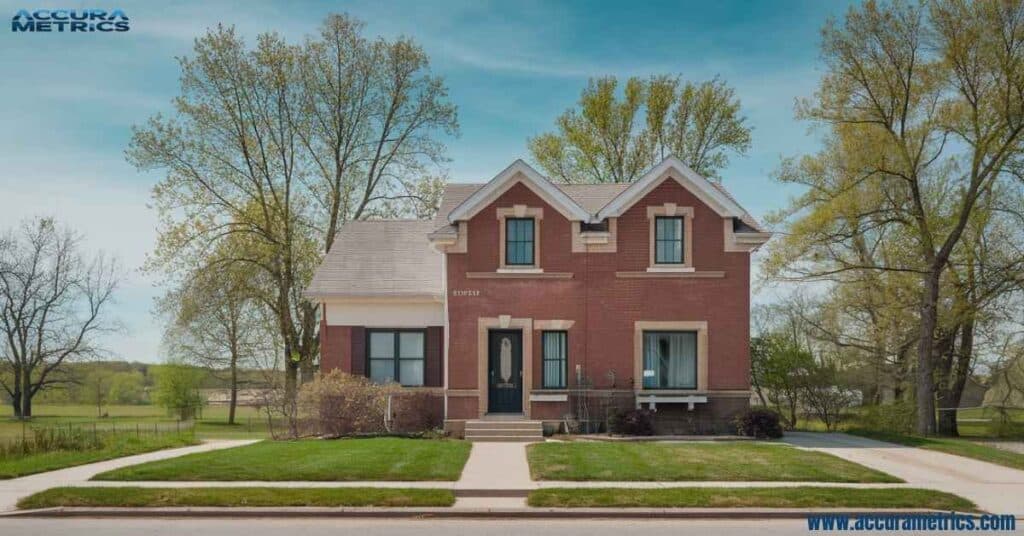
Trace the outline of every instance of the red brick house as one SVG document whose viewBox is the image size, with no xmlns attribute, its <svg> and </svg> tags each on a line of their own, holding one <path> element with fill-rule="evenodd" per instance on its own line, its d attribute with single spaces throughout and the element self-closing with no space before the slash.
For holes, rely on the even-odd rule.
<svg viewBox="0 0 1024 536">
<path fill-rule="evenodd" d="M 449 184 L 435 221 L 365 221 L 346 224 L 306 293 L 323 305 L 321 370 L 337 369 L 436 393 L 448 429 L 459 435 L 476 420 L 498 416 L 557 424 L 582 419 L 603 420 L 611 407 L 649 407 L 656 410 L 656 427 L 666 433 L 702 433 L 730 431 L 732 416 L 748 407 L 750 390 L 749 327 L 750 253 L 770 238 L 723 187 L 705 179 L 674 158 L 668 158 L 632 184 L 556 185 L 520 160 L 485 184 Z"/>
</svg>

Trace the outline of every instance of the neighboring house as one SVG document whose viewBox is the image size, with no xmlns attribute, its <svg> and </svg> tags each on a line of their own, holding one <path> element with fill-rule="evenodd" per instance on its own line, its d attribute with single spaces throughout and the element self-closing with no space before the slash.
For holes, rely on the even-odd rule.
<svg viewBox="0 0 1024 536">
<path fill-rule="evenodd" d="M 661 432 L 696 433 L 733 430 L 732 417 L 749 406 L 750 390 L 749 327 L 750 253 L 770 237 L 721 186 L 700 176 L 675 158 L 668 158 L 632 184 L 565 185 L 552 183 L 519 159 L 486 184 L 449 184 L 435 221 L 362 221 L 345 224 L 306 294 L 323 305 L 321 371 L 335 369 L 436 392 L 448 430 L 460 435 L 467 422 L 497 414 L 556 423 L 578 412 L 581 387 L 588 397 L 617 397 L 629 406 L 656 408 L 656 426 Z"/>
</svg>

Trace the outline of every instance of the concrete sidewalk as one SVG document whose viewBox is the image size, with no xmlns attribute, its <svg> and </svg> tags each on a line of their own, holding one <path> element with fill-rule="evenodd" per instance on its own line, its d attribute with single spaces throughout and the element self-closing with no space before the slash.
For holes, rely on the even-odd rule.
<svg viewBox="0 0 1024 536">
<path fill-rule="evenodd" d="M 1024 516 L 1024 471 L 955 455 L 878 441 L 861 437 L 838 433 L 789 432 L 782 440 L 796 447 L 823 452 L 887 473 L 905 480 L 909 486 L 946 491 L 971 500 L 984 510 L 994 513 L 1005 513 Z"/>
<path fill-rule="evenodd" d="M 82 486 L 91 484 L 87 481 L 98 473 L 138 464 L 202 452 L 246 445 L 257 442 L 259 440 L 212 440 L 196 446 L 162 450 L 143 454 L 119 458 L 6 480 L 0 480 L 0 512 L 14 510 L 19 499 L 50 488 L 62 486 Z M 131 485 L 125 482 L 120 485 Z"/>
</svg>

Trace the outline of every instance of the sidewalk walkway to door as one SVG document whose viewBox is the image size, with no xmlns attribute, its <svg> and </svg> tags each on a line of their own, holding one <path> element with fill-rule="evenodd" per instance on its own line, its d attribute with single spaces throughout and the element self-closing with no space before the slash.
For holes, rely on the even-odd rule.
<svg viewBox="0 0 1024 536">
<path fill-rule="evenodd" d="M 474 442 L 469 458 L 459 480 L 455 483 L 456 507 L 525 507 L 525 495 L 522 491 L 536 488 L 535 482 L 531 480 L 526 453 L 526 442 Z"/>
<path fill-rule="evenodd" d="M 95 483 L 88 480 L 99 473 L 133 465 L 182 456 L 188 454 L 241 446 L 257 442 L 259 440 L 212 440 L 196 446 L 170 449 L 119 458 L 93 463 L 6 480 L 0 480 L 0 512 L 15 510 L 18 499 L 52 488 L 63 486 L 87 486 Z M 117 483 L 122 486 L 127 484 Z"/>
</svg>

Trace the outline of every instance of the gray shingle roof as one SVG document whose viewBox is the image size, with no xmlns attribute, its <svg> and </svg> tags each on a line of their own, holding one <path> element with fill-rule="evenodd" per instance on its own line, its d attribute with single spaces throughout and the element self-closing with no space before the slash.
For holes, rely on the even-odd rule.
<svg viewBox="0 0 1024 536">
<path fill-rule="evenodd" d="M 414 220 L 372 220 L 349 222 L 342 226 L 331 249 L 316 272 L 306 294 L 318 298 L 335 296 L 356 297 L 375 297 L 384 296 L 407 297 L 442 297 L 442 255 L 432 248 L 427 236 L 434 228 L 432 221 Z"/>
</svg>

